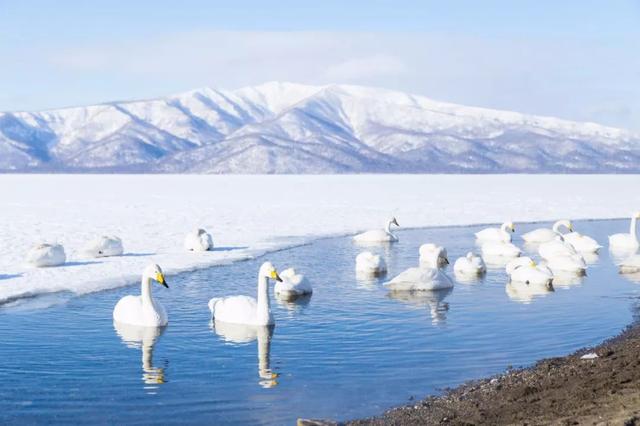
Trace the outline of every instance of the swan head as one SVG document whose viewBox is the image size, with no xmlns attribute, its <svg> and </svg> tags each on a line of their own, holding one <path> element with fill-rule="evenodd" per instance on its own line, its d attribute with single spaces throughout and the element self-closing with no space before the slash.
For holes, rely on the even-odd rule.
<svg viewBox="0 0 640 426">
<path fill-rule="evenodd" d="M 513 222 L 507 222 L 507 229 L 511 231 L 510 232 L 514 233 L 515 231 L 515 226 Z"/>
<path fill-rule="evenodd" d="M 273 265 L 269 262 L 264 262 L 260 268 L 259 273 L 260 276 L 263 277 L 277 281 L 282 282 L 282 280 L 278 274 L 277 271 Z"/>
<path fill-rule="evenodd" d="M 473 252 L 468 252 L 466 256 L 466 258 L 470 261 L 472 260 L 474 256 Z"/>
<path fill-rule="evenodd" d="M 169 288 L 167 283 L 163 272 L 159 265 L 155 264 L 149 264 L 144 271 L 144 276 L 153 280 L 157 282 L 166 288 Z"/>
<path fill-rule="evenodd" d="M 199 228 L 195 231 L 198 236 L 200 236 L 206 234 L 206 231 L 204 229 L 200 228 Z"/>
<path fill-rule="evenodd" d="M 389 225 L 393 224 L 394 225 L 399 227 L 400 226 L 395 217 L 392 217 L 390 221 L 389 220 Z"/>
<path fill-rule="evenodd" d="M 639 211 L 634 214 L 634 218 L 639 219 L 640 219 L 640 211 Z"/>
</svg>

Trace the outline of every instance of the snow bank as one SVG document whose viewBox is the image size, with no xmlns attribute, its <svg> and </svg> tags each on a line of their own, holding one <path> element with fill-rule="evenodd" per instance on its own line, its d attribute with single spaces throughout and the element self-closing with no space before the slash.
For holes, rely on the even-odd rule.
<svg viewBox="0 0 640 426">
<path fill-rule="evenodd" d="M 419 175 L 297 176 L 85 175 L 0 175 L 0 197 L 3 201 L 0 225 L 0 303 L 18 298 L 50 292 L 65 291 L 81 294 L 136 283 L 144 266 L 151 261 L 158 263 L 170 274 L 253 257 L 269 251 L 309 241 L 320 236 L 344 234 L 383 226 L 388 217 L 395 215 L 403 227 L 415 227 L 499 222 L 507 219 L 515 221 L 549 220 L 564 217 L 575 219 L 625 217 L 640 208 L 640 193 L 632 191 L 620 196 L 620 189 L 638 187 L 640 176 L 630 175 L 581 176 L 561 175 Z M 40 241 L 60 242 L 65 246 L 69 264 L 62 267 L 35 269 L 24 264 L 25 255 L 31 246 Z M 101 234 L 121 236 L 126 254 L 120 257 L 93 259 L 85 258 L 81 251 L 88 241 Z M 196 253 L 183 251 L 184 234 L 196 227 L 202 227 L 212 233 L 217 248 L 214 252 Z"/>
</svg>

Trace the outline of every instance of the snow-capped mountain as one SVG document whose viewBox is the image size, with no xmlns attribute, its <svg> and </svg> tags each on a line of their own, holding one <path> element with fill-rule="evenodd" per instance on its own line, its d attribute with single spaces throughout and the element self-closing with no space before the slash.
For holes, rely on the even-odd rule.
<svg viewBox="0 0 640 426">
<path fill-rule="evenodd" d="M 268 83 L 258 86 L 229 91 L 206 88 L 164 98 L 35 112 L 0 113 L 0 171 L 72 171 L 229 173 L 459 172 L 640 172 L 640 136 L 624 130 L 593 124 L 437 102 L 424 97 L 381 89 L 345 85 L 311 86 L 288 83 Z"/>
</svg>

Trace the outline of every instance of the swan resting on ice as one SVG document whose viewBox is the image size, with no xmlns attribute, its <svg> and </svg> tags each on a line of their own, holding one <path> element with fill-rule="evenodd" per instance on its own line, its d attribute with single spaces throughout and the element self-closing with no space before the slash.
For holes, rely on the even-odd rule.
<svg viewBox="0 0 640 426">
<path fill-rule="evenodd" d="M 214 246 L 212 236 L 203 229 L 199 228 L 194 230 L 187 234 L 185 238 L 184 245 L 185 249 L 189 251 L 202 252 L 212 250 Z"/>
<path fill-rule="evenodd" d="M 504 222 L 500 228 L 490 227 L 492 228 L 486 228 L 474 234 L 479 242 L 507 242 L 507 243 L 512 241 L 512 233 L 515 232 L 515 225 L 511 222 Z"/>
<path fill-rule="evenodd" d="M 35 246 L 27 253 L 26 260 L 30 265 L 37 267 L 49 267 L 63 265 L 66 261 L 66 256 L 65 251 L 62 245 L 55 243 L 42 243 Z"/>
<path fill-rule="evenodd" d="M 427 291 L 445 289 L 454 287 L 453 281 L 438 268 L 412 267 L 402 272 L 390 281 L 384 284 L 389 290 L 398 291 Z"/>
<path fill-rule="evenodd" d="M 274 324 L 274 318 L 270 309 L 269 293 L 268 286 L 268 280 L 282 281 L 273 265 L 269 262 L 264 262 L 259 270 L 258 279 L 257 300 L 251 297 L 242 295 L 219 298 L 213 298 L 209 301 L 208 305 L 214 320 L 228 323 L 254 325 L 269 325 Z"/>
<path fill-rule="evenodd" d="M 560 227 L 565 227 L 569 232 L 573 232 L 573 228 L 572 223 L 568 220 L 559 220 L 553 224 L 552 229 L 546 228 L 539 228 L 524 234 L 522 236 L 525 242 L 530 243 L 543 243 L 554 239 L 556 235 L 560 234 Z"/>
<path fill-rule="evenodd" d="M 353 238 L 355 242 L 360 243 L 368 243 L 391 242 L 396 242 L 399 240 L 397 236 L 391 232 L 391 224 L 400 227 L 395 217 L 392 217 L 388 222 L 384 229 L 373 230 L 367 231 L 363 233 L 355 235 Z"/>
<path fill-rule="evenodd" d="M 282 281 L 275 282 L 274 291 L 275 295 L 284 298 L 294 298 L 299 296 L 312 294 L 312 287 L 308 279 L 302 274 L 297 274 L 294 268 L 289 268 L 282 271 L 279 275 Z"/>
<path fill-rule="evenodd" d="M 447 256 L 447 252 L 445 248 L 431 243 L 423 244 L 419 247 L 420 265 L 432 268 L 439 268 L 449 264 Z"/>
<path fill-rule="evenodd" d="M 369 251 L 364 251 L 356 256 L 356 273 L 358 274 L 372 276 L 377 277 L 386 274 L 387 270 L 386 264 L 384 260 L 380 255 L 376 255 Z"/>
<path fill-rule="evenodd" d="M 161 303 L 153 298 L 152 291 L 152 283 L 155 282 L 167 288 L 169 288 L 162 270 L 157 264 L 150 264 L 144 269 L 141 280 L 141 296 L 127 295 L 120 299 L 113 310 L 113 319 L 117 322 L 139 326 L 154 327 L 165 326 L 168 322 L 168 316 L 164 308 Z"/>
<path fill-rule="evenodd" d="M 91 241 L 85 248 L 84 252 L 88 255 L 96 258 L 101 257 L 118 256 L 123 254 L 123 246 L 122 241 L 119 237 L 113 236 L 100 236 Z"/>
<path fill-rule="evenodd" d="M 456 274 L 474 276 L 483 275 L 486 271 L 486 267 L 484 262 L 482 258 L 473 254 L 472 252 L 468 252 L 466 256 L 458 258 L 454 264 L 454 271 Z"/>
</svg>

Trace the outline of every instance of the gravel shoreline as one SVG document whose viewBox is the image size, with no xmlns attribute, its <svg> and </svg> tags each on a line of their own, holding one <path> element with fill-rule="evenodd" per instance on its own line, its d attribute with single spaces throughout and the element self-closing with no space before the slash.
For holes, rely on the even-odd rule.
<svg viewBox="0 0 640 426">
<path fill-rule="evenodd" d="M 584 348 L 568 356 L 541 360 L 529 368 L 508 371 L 497 376 L 470 382 L 448 391 L 443 396 L 433 396 L 409 405 L 392 409 L 377 417 L 350 421 L 343 423 L 350 425 L 404 425 L 427 424 L 465 425 L 488 424 L 559 424 L 563 425 L 592 424 L 640 425 L 640 325 L 634 324 L 619 335 L 593 348 Z M 318 422 L 314 424 L 333 424 L 330 422 Z M 586 354 L 593 359 L 582 359 Z"/>
</svg>

